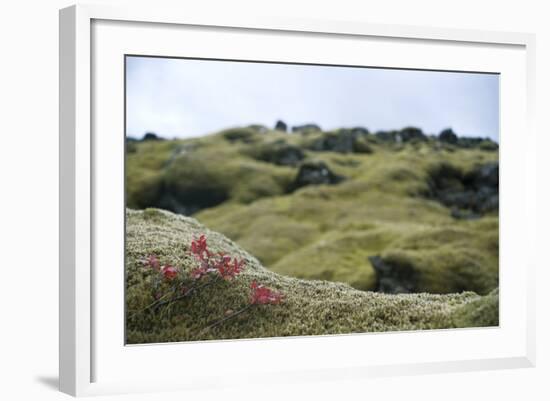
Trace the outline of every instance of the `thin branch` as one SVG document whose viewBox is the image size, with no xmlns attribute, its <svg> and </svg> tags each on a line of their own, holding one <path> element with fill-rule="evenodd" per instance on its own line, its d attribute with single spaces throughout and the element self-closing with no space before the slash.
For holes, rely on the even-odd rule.
<svg viewBox="0 0 550 401">
<path fill-rule="evenodd" d="M 253 306 L 255 304 L 248 304 L 248 305 L 237 311 L 209 325 L 199 332 L 199 336 L 200 335 L 209 330 L 227 321 L 228 320 L 233 318 L 243 313 Z"/>
<path fill-rule="evenodd" d="M 221 279 L 219 276 L 214 279 L 212 279 L 208 281 L 207 282 L 197 286 L 194 286 L 190 288 L 182 294 L 165 301 L 161 302 L 154 306 L 156 310 L 164 305 L 186 298 L 188 296 L 193 292 L 197 290 L 214 284 L 220 281 Z"/>
<path fill-rule="evenodd" d="M 162 300 L 163 299 L 169 295 L 170 295 L 170 293 L 166 293 L 161 297 L 142 309 L 135 312 L 131 315 L 130 314 L 129 319 L 133 318 L 134 317 L 139 314 L 140 314 L 153 307 L 157 304 L 161 302 Z"/>
</svg>

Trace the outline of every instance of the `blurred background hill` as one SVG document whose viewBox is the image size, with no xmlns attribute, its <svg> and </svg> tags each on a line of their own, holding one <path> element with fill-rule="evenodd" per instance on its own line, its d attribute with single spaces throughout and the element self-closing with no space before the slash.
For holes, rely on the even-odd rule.
<svg viewBox="0 0 550 401">
<path fill-rule="evenodd" d="M 487 294 L 498 285 L 498 144 L 489 138 L 461 137 L 448 128 L 437 135 L 427 135 L 413 126 L 397 130 L 372 132 L 360 126 L 326 131 L 314 123 L 292 127 L 279 120 L 273 127 L 259 125 L 231 128 L 197 138 L 167 140 L 150 132 L 140 139 L 127 136 L 126 177 L 127 207 L 134 209 L 159 208 L 194 217 L 211 229 L 223 233 L 257 258 L 265 266 L 278 273 L 300 278 L 345 282 L 358 289 L 394 293 L 418 292 L 451 293 L 466 291 Z"/>
</svg>

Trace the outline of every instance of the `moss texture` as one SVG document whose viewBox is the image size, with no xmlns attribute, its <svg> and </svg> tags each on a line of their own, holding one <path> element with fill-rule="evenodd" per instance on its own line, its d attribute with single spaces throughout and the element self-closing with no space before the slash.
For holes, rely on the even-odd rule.
<svg viewBox="0 0 550 401">
<path fill-rule="evenodd" d="M 216 339 L 250 338 L 430 329 L 498 325 L 498 293 L 492 292 L 486 296 L 479 296 L 472 292 L 445 295 L 413 294 L 392 295 L 357 290 L 346 284 L 337 282 L 299 279 L 278 274 L 264 267 L 257 259 L 223 235 L 210 230 L 192 218 L 154 209 L 142 211 L 127 210 L 126 284 L 127 330 L 127 343 L 142 343 Z M 150 311 L 138 313 L 154 300 L 151 290 L 151 271 L 143 267 L 142 259 L 151 254 L 157 255 L 162 263 L 171 263 L 186 271 L 194 267 L 196 263 L 188 253 L 190 241 L 206 233 L 211 251 L 222 251 L 246 260 L 248 268 L 232 282 L 222 281 L 154 313 Z M 249 284 L 253 279 L 283 293 L 285 297 L 283 304 L 255 306 L 244 313 L 212 329 L 203 331 L 209 324 L 221 318 L 229 310 L 237 310 L 247 304 L 250 294 Z M 360 234 L 350 234 L 351 238 L 341 238 L 333 242 L 333 246 L 338 246 L 338 240 L 372 244 L 385 242 L 388 233 L 380 231 L 367 238 Z"/>
<path fill-rule="evenodd" d="M 368 257 L 379 256 L 395 265 L 410 265 L 418 272 L 417 292 L 446 293 L 469 291 L 486 294 L 498 285 L 498 212 L 489 213 L 477 220 L 456 220 L 449 209 L 426 195 L 430 190 L 430 173 L 441 166 L 450 166 L 458 172 L 467 172 L 487 163 L 498 161 L 498 145 L 486 141 L 466 147 L 442 142 L 430 137 L 400 143 L 384 140 L 382 135 L 367 134 L 357 137 L 348 129 L 325 132 L 315 130 L 306 134 L 291 134 L 253 126 L 227 130 L 195 139 L 139 142 L 132 145 L 133 151 L 127 154 L 127 206 L 139 209 L 154 206 L 193 216 L 208 227 L 229 237 L 274 272 L 299 278 L 341 281 L 363 290 L 376 289 L 376 277 Z M 333 173 L 346 179 L 335 185 L 306 186 L 293 192 L 288 191 L 301 164 L 313 160 L 325 163 Z"/>
</svg>

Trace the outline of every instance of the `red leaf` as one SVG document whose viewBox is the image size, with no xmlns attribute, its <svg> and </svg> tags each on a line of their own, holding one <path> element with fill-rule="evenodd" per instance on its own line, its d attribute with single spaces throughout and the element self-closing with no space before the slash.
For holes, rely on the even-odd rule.
<svg viewBox="0 0 550 401">
<path fill-rule="evenodd" d="M 192 278 L 197 280 L 210 273 L 217 272 L 224 280 L 231 280 L 243 270 L 245 264 L 244 260 L 233 259 L 228 255 L 222 252 L 218 252 L 217 255 L 213 254 L 208 250 L 206 237 L 203 233 L 198 239 L 191 241 L 191 252 L 200 262 L 200 267 L 193 268 L 190 273 Z"/>
<path fill-rule="evenodd" d="M 175 267 L 168 265 L 162 267 L 161 272 L 164 278 L 168 280 L 171 280 L 177 277 L 178 273 L 177 267 L 176 269 Z"/>
<path fill-rule="evenodd" d="M 253 304 L 277 304 L 281 303 L 283 296 L 280 292 L 275 291 L 266 287 L 261 284 L 258 284 L 255 280 L 251 283 L 252 293 L 250 303 Z"/>
<path fill-rule="evenodd" d="M 206 236 L 205 235 L 201 235 L 198 240 L 193 240 L 191 244 L 191 250 L 192 254 L 200 260 L 204 260 L 209 257 L 210 257 L 210 253 L 208 249 Z"/>
<path fill-rule="evenodd" d="M 146 266 L 158 271 L 159 269 L 160 271 L 160 263 L 157 257 L 153 254 L 151 255 L 149 255 L 144 261 L 144 263 Z"/>
<path fill-rule="evenodd" d="M 241 272 L 245 264 L 244 260 L 239 260 L 234 257 L 233 262 L 230 256 L 226 255 L 222 255 L 220 259 L 216 262 L 215 267 L 223 278 L 227 280 L 231 280 L 233 278 Z"/>
</svg>

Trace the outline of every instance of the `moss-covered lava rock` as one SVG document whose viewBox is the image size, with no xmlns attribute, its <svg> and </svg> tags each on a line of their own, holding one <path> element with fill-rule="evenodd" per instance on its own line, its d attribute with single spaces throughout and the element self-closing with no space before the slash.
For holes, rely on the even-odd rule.
<svg viewBox="0 0 550 401">
<path fill-rule="evenodd" d="M 262 266 L 258 260 L 223 235 L 210 230 L 192 218 L 154 209 L 142 211 L 127 210 L 126 273 L 127 342 L 131 344 L 158 342 L 334 334 L 482 326 L 498 325 L 498 292 L 493 292 L 485 297 L 471 292 L 444 295 L 416 294 L 384 294 L 357 290 L 344 283 L 293 278 L 275 273 Z M 155 300 L 151 289 L 152 271 L 143 265 L 143 259 L 152 254 L 157 255 L 161 263 L 169 263 L 188 273 L 196 265 L 196 261 L 189 253 L 190 242 L 202 234 L 206 234 L 211 251 L 222 252 L 245 259 L 247 268 L 232 281 L 221 281 L 179 301 L 157 310 L 146 308 Z M 205 330 L 211 323 L 248 304 L 250 297 L 250 283 L 255 280 L 284 294 L 284 301 L 277 305 L 256 305 L 245 312 L 210 329 Z"/>
<path fill-rule="evenodd" d="M 360 127 L 324 131 L 317 127 L 306 127 L 292 133 L 260 126 L 229 129 L 196 138 L 149 141 L 128 141 L 129 151 L 126 156 L 126 183 L 127 207 L 134 209 L 154 207 L 192 216 L 208 227 L 225 235 L 259 260 L 262 265 L 277 273 L 298 278 L 345 282 L 357 289 L 397 292 L 453 293 L 467 290 L 486 295 L 498 285 L 499 231 L 498 208 L 498 152 L 488 149 L 484 139 L 459 137 L 451 131 L 439 137 L 427 135 L 415 128 L 373 133 Z M 387 268 L 377 270 L 372 262 L 378 256 Z M 401 272 L 408 267 L 414 271 L 408 279 Z"/>
</svg>

